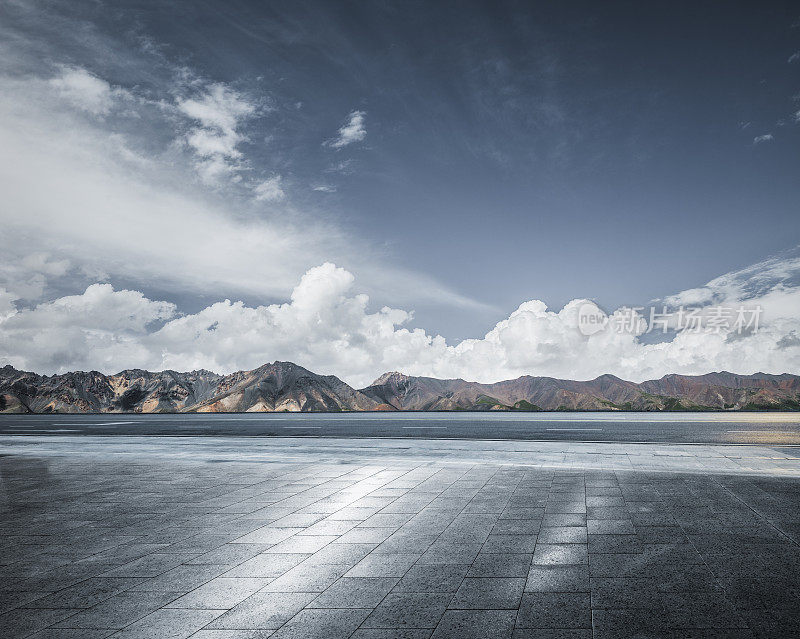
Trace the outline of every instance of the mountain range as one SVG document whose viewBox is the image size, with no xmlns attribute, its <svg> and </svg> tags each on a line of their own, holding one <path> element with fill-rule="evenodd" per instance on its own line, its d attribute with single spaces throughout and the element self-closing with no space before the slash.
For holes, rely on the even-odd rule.
<svg viewBox="0 0 800 639">
<path fill-rule="evenodd" d="M 385 373 L 364 389 L 354 389 L 335 376 L 319 375 L 293 363 L 277 361 L 252 370 L 220 375 L 203 369 L 191 372 L 128 370 L 109 376 L 96 371 L 72 372 L 49 376 L 20 371 L 8 365 L 0 369 L 0 413 L 222 412 L 282 412 L 398 411 L 569 410 L 673 411 L 700 410 L 800 410 L 800 376 L 788 374 L 775 375 L 759 373 L 748 375 L 719 372 L 696 376 L 669 374 L 660 379 L 636 383 L 606 374 L 587 382 L 530 376 L 489 384 L 461 380 L 411 376 L 396 372 Z"/>
</svg>

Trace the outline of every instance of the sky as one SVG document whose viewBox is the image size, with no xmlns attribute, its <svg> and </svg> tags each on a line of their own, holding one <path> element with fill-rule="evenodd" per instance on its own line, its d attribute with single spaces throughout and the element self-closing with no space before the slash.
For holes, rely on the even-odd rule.
<svg viewBox="0 0 800 639">
<path fill-rule="evenodd" d="M 283 358 L 361 386 L 387 370 L 492 381 L 529 373 L 585 379 L 608 371 L 638 381 L 672 372 L 695 373 L 722 370 L 800 373 L 800 11 L 795 3 L 473 2 L 176 2 L 0 0 L 0 362 L 47 374 L 91 367 L 108 373 L 131 367 L 232 371 Z M 759 310 L 760 326 L 690 333 L 674 318 L 665 332 L 655 330 L 651 308 L 683 307 Z M 610 327 L 590 336 L 579 328 L 588 308 Z M 639 309 L 633 331 L 612 330 L 629 308 Z"/>
</svg>

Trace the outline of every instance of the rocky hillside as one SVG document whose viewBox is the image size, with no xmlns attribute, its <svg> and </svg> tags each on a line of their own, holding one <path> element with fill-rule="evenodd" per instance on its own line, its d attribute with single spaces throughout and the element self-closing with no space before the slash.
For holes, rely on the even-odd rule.
<svg viewBox="0 0 800 639">
<path fill-rule="evenodd" d="M 378 404 L 333 376 L 320 376 L 289 362 L 275 362 L 250 371 L 242 371 L 224 376 L 203 370 L 181 373 L 173 371 L 151 372 L 140 370 L 127 370 L 115 375 L 106 376 L 98 372 L 73 372 L 60 375 L 45 376 L 19 371 L 9 366 L 0 369 L 0 412 L 72 413 L 91 412 L 217 412 L 373 410 Z"/>
<path fill-rule="evenodd" d="M 9 366 L 0 369 L 0 412 L 73 412 L 200 412 L 347 411 L 397 410 L 414 411 L 497 410 L 645 410 L 800 410 L 800 376 L 791 375 L 737 375 L 725 372 L 696 376 L 668 375 L 660 379 L 636 384 L 607 374 L 586 382 L 531 376 L 490 384 L 404 375 L 396 372 L 385 374 L 368 387 L 357 391 L 335 376 L 322 376 L 289 362 L 274 362 L 250 371 L 242 371 L 223 376 L 204 370 L 190 372 L 127 370 L 113 376 L 94 372 L 74 372 L 50 377 L 19 371 Z"/>
<path fill-rule="evenodd" d="M 491 384 L 483 384 L 456 379 L 443 380 L 433 378 L 409 376 L 394 372 L 385 374 L 362 391 L 368 397 L 398 410 L 642 410 L 800 410 L 800 377 L 792 375 L 736 375 L 724 372 L 698 376 L 671 375 L 639 384 L 623 380 L 612 375 L 603 375 L 591 381 L 577 381 L 527 376 Z"/>
<path fill-rule="evenodd" d="M 376 409 L 378 403 L 334 376 L 320 376 L 289 362 L 275 362 L 250 371 L 236 373 L 222 378 L 213 395 L 187 408 L 188 411 L 207 412 L 268 412 L 279 411 L 302 412 L 325 411 L 363 411 Z"/>
</svg>

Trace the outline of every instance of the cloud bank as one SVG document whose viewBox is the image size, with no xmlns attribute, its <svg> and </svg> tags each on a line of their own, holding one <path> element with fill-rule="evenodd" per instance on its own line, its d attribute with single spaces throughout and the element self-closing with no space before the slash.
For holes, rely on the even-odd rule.
<svg viewBox="0 0 800 639">
<path fill-rule="evenodd" d="M 767 262 L 710 282 L 706 287 L 667 298 L 673 303 L 716 303 L 760 305 L 765 309 L 758 331 L 740 334 L 731 330 L 710 334 L 678 331 L 670 341 L 653 344 L 644 343 L 638 334 L 603 331 L 587 336 L 578 329 L 579 309 L 593 302 L 577 298 L 556 312 L 537 299 L 525 302 L 482 337 L 453 344 L 420 328 L 409 328 L 412 312 L 387 306 L 371 313 L 368 296 L 356 292 L 354 275 L 329 263 L 307 270 L 285 304 L 254 306 L 223 300 L 194 313 L 181 315 L 171 303 L 151 300 L 135 290 L 114 290 L 108 283 L 89 286 L 83 294 L 63 297 L 31 308 L 19 308 L 12 294 L 0 292 L 0 363 L 47 373 L 78 369 L 98 369 L 109 374 L 128 367 L 185 370 L 204 368 L 220 372 L 252 368 L 272 360 L 291 360 L 319 373 L 335 374 L 356 387 L 364 386 L 386 370 L 398 370 L 409 374 L 492 382 L 528 374 L 580 379 L 611 373 L 637 382 L 671 373 L 700 374 L 716 370 L 781 373 L 800 371 L 800 289 L 797 285 L 800 258 Z M 761 279 L 762 287 L 748 292 L 743 282 Z M 610 316 L 613 320 L 625 312 L 622 308 Z"/>
</svg>

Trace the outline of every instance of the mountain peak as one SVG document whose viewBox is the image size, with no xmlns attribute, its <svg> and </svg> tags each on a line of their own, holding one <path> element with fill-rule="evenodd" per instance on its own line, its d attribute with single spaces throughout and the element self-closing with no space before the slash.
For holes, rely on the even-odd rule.
<svg viewBox="0 0 800 639">
<path fill-rule="evenodd" d="M 411 377 L 398 371 L 391 371 L 385 373 L 371 383 L 370 386 L 377 386 L 386 384 L 390 382 L 398 383 L 406 381 Z"/>
</svg>

